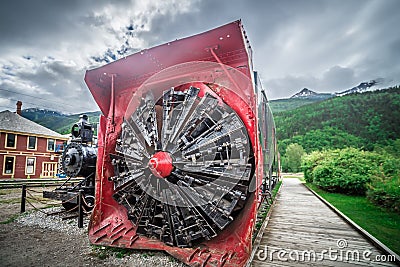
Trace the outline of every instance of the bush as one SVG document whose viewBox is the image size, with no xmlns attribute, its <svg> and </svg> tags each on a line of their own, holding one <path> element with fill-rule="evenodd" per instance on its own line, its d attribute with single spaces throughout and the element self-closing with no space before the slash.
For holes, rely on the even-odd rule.
<svg viewBox="0 0 400 267">
<path fill-rule="evenodd" d="M 399 178 L 388 181 L 390 182 L 377 183 L 374 185 L 370 185 L 367 192 L 367 196 L 370 201 L 382 207 L 386 208 L 395 212 L 400 213 L 400 189 Z"/>
<path fill-rule="evenodd" d="M 356 195 L 362 195 L 366 194 L 368 199 L 375 204 L 393 211 L 400 213 L 400 158 L 396 158 L 393 153 L 387 153 L 380 148 L 379 153 L 373 152 L 366 152 L 351 148 L 339 150 L 330 150 L 319 152 L 313 152 L 303 157 L 302 166 L 306 182 L 313 183 L 325 191 L 342 193 Z"/>
<path fill-rule="evenodd" d="M 306 182 L 311 183 L 313 182 L 313 179 L 312 172 L 315 167 L 319 165 L 320 162 L 324 159 L 325 155 L 325 152 L 315 151 L 303 157 L 302 164 L 302 169 L 304 173 L 304 177 L 306 181 Z"/>
<path fill-rule="evenodd" d="M 378 205 L 396 212 L 400 214 L 400 177 L 399 173 L 400 165 L 400 159 L 397 159 L 386 154 L 386 161 L 380 166 L 382 171 L 378 174 L 371 177 L 371 181 L 368 185 L 367 196 L 370 201 Z"/>
<path fill-rule="evenodd" d="M 330 192 L 335 192 L 356 195 L 364 195 L 367 188 L 366 184 L 370 181 L 370 177 L 379 173 L 379 167 L 384 161 L 382 156 L 372 152 L 366 152 L 353 148 L 347 148 L 340 150 L 329 150 L 321 152 L 314 152 L 304 158 L 303 165 L 303 169 L 306 181 L 311 182 L 323 189 Z"/>
</svg>

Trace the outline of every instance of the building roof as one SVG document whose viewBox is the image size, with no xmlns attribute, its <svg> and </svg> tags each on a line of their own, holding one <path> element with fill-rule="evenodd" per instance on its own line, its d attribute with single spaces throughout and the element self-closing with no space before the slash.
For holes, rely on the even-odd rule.
<svg viewBox="0 0 400 267">
<path fill-rule="evenodd" d="M 21 133 L 24 134 L 38 135 L 47 137 L 51 137 L 59 139 L 66 139 L 65 137 L 58 133 L 45 127 L 27 119 L 11 111 L 6 110 L 1 112 L 0 113 L 0 131 Z"/>
</svg>

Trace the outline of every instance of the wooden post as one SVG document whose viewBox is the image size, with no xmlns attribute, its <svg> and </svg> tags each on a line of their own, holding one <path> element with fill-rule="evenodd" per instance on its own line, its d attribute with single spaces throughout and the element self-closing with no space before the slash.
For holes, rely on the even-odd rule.
<svg viewBox="0 0 400 267">
<path fill-rule="evenodd" d="M 78 228 L 83 228 L 83 191 L 84 190 L 80 189 L 78 195 Z"/>
<path fill-rule="evenodd" d="M 26 184 L 23 184 L 22 187 L 21 205 L 21 211 L 19 212 L 23 213 L 25 212 L 26 200 Z"/>
</svg>

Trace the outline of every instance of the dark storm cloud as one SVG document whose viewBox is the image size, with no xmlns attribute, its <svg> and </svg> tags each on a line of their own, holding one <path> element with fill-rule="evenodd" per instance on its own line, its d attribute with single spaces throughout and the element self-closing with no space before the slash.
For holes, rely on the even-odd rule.
<svg viewBox="0 0 400 267">
<path fill-rule="evenodd" d="M 151 29 L 146 32 L 141 32 L 140 36 L 153 45 L 168 41 L 212 28 L 227 22 L 241 18 L 254 51 L 255 68 L 259 70 L 271 98 L 287 97 L 304 87 L 313 87 L 314 91 L 333 92 L 347 89 L 363 81 L 385 76 L 389 80 L 396 80 L 400 72 L 394 56 L 399 54 L 398 43 L 400 36 L 395 25 L 400 25 L 400 1 L 394 1 L 272 1 L 210 1 L 198 1 L 193 6 L 193 12 L 187 13 L 174 17 L 167 13 L 155 17 L 150 21 Z"/>
<path fill-rule="evenodd" d="M 0 92 L 0 106 L 16 104 L 11 100 L 9 91 L 37 95 L 51 103 L 61 99 L 70 106 L 57 105 L 61 111 L 78 112 L 97 108 L 83 81 L 83 77 L 86 69 L 99 66 L 147 47 L 196 34 L 238 19 L 242 20 L 254 52 L 254 62 L 270 98 L 288 97 L 305 87 L 321 92 L 333 92 L 350 88 L 361 82 L 381 77 L 389 84 L 399 83 L 400 67 L 396 60 L 400 57 L 400 37 L 398 33 L 400 1 L 394 0 L 379 1 L 369 0 L 331 1 L 326 0 L 280 1 L 244 1 L 240 0 L 222 1 L 201 0 L 119 1 L 14 1 L 0 2 L 0 88 L 9 90 Z M 36 102 L 26 97 L 26 102 Z M 25 98 L 17 94 L 13 98 Z"/>
<path fill-rule="evenodd" d="M 334 66 L 324 73 L 321 82 L 321 88 L 323 85 L 328 86 L 332 86 L 327 88 L 326 89 L 332 92 L 333 90 L 336 91 L 342 90 L 345 88 L 350 88 L 353 84 L 357 82 L 355 79 L 354 74 L 354 70 L 349 68 L 345 68 L 338 66 Z"/>
<path fill-rule="evenodd" d="M 15 99 L 23 100 L 24 107 L 35 106 L 54 109 L 67 112 L 78 112 L 97 109 L 92 98 L 83 81 L 84 74 L 90 63 L 90 52 L 99 53 L 97 46 L 87 47 L 91 43 L 95 43 L 98 39 L 96 34 L 100 35 L 102 31 L 101 27 L 109 21 L 102 21 L 102 16 L 94 16 L 98 10 L 107 7 L 107 1 L 2 1 L 0 11 L 0 66 L 2 66 L 0 76 L 0 110 L 6 107 L 13 108 Z M 112 6 L 116 9 L 126 7 L 129 2 L 119 1 Z M 99 41 L 98 47 L 106 46 Z M 15 92 L 12 96 L 10 92 Z M 29 97 L 31 95 L 37 98 Z"/>
<path fill-rule="evenodd" d="M 76 17 L 84 16 L 85 7 L 80 8 L 77 1 L 45 1 L 41 0 L 37 1 L 11 1 L 7 0 L 1 2 L 0 15 L 0 31 L 2 35 L 0 42 L 2 49 L 11 49 L 16 45 L 30 47 L 28 46 L 46 45 L 49 41 L 56 45 L 62 36 L 71 34 L 71 32 L 76 25 Z"/>
<path fill-rule="evenodd" d="M 37 64 L 31 65 L 27 68 L 18 68 L 13 71 L 13 75 L 19 79 L 4 79 L 1 83 L 0 93 L 9 100 L 9 106 L 12 108 L 17 100 L 21 100 L 25 107 L 38 105 L 38 107 L 62 111 L 67 111 L 72 110 L 77 106 L 87 106 L 87 102 L 91 97 L 87 90 L 82 90 L 84 87 L 83 76 L 82 72 L 78 70 L 74 64 L 67 64 L 63 62 L 47 59 L 44 65 L 43 61 Z"/>
<path fill-rule="evenodd" d="M 92 0 L 79 1 L 79 0 L 58 1 L 50 0 L 3 0 L 0 4 L 0 31 L 2 35 L 0 42 L 1 46 L 7 46 L 27 44 L 34 45 L 38 42 L 41 43 L 43 39 L 48 40 L 53 40 L 54 44 L 58 42 L 58 37 L 62 37 L 66 34 L 79 35 L 83 29 L 75 28 L 78 26 L 83 26 L 82 22 L 88 25 L 101 25 L 101 21 L 100 17 L 93 17 L 93 13 L 103 6 L 109 4 L 122 9 L 130 5 L 130 1 L 114 1 Z"/>
</svg>

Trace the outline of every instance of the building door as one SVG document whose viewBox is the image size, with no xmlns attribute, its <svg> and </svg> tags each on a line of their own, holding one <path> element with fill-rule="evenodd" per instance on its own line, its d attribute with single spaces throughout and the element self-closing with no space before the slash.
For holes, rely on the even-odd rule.
<svg viewBox="0 0 400 267">
<path fill-rule="evenodd" d="M 57 172 L 57 162 L 43 162 L 42 172 L 41 177 L 55 177 Z"/>
</svg>

